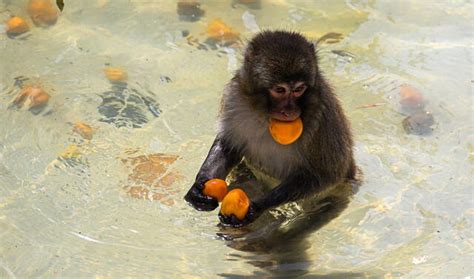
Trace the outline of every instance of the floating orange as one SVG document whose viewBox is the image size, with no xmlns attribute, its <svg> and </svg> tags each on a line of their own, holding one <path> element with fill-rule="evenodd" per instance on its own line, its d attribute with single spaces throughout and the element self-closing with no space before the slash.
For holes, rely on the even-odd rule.
<svg viewBox="0 0 474 279">
<path fill-rule="evenodd" d="M 47 25 L 51 25 L 56 23 L 59 13 L 58 9 L 54 5 L 51 0 L 30 0 L 27 7 L 27 10 L 31 18 L 35 24 L 40 26 Z"/>
<path fill-rule="evenodd" d="M 26 21 L 22 18 L 17 16 L 13 16 L 6 22 L 7 28 L 6 32 L 10 35 L 17 35 L 29 31 L 29 26 Z"/>
<path fill-rule="evenodd" d="M 14 99 L 13 103 L 19 107 L 22 107 L 26 105 L 28 109 L 41 106 L 46 105 L 49 100 L 50 96 L 41 88 L 36 86 L 27 86 L 22 89 L 22 90 L 19 95 Z"/>
<path fill-rule="evenodd" d="M 247 214 L 250 203 L 250 201 L 248 197 L 244 191 L 240 189 L 234 189 L 229 192 L 223 199 L 220 212 L 226 216 L 235 215 L 239 220 L 243 220 Z"/>
<path fill-rule="evenodd" d="M 123 70 L 119 68 L 111 67 L 106 67 L 104 70 L 104 72 L 107 78 L 110 82 L 126 82 L 126 81 L 128 77 L 127 73 Z"/>
<path fill-rule="evenodd" d="M 81 157 L 82 153 L 79 146 L 75 145 L 76 144 L 71 144 L 61 153 L 59 155 L 60 158 L 65 159 L 77 159 Z"/>
<path fill-rule="evenodd" d="M 296 120 L 290 122 L 284 121 L 280 121 L 275 119 L 271 119 L 270 122 L 269 129 L 270 133 L 275 141 L 283 145 L 287 145 L 292 143 L 296 141 L 301 135 L 303 131 L 303 124 L 301 118 L 297 118 Z"/>
<path fill-rule="evenodd" d="M 88 124 L 81 122 L 76 122 L 74 126 L 74 132 L 78 133 L 79 135 L 85 139 L 91 140 L 93 135 L 93 129 Z"/>
<path fill-rule="evenodd" d="M 424 98 L 421 92 L 419 91 L 415 88 L 411 86 L 407 85 L 403 85 L 401 86 L 400 87 L 400 103 L 404 108 L 413 109 L 422 108 L 424 105 Z"/>
<path fill-rule="evenodd" d="M 223 40 L 228 42 L 232 42 L 238 40 L 239 34 L 239 33 L 231 28 L 227 25 L 221 20 L 220 19 L 216 19 L 214 20 L 208 24 L 206 31 L 209 37 L 212 39 L 219 41 Z"/>
<path fill-rule="evenodd" d="M 223 200 L 227 193 L 227 184 L 224 180 L 220 179 L 212 179 L 205 182 L 205 183 L 203 191 L 203 194 L 217 199 L 219 202 Z"/>
</svg>

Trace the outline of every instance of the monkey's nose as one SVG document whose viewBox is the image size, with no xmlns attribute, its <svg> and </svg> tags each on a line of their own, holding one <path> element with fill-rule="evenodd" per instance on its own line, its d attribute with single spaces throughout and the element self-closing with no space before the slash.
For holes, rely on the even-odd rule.
<svg viewBox="0 0 474 279">
<path fill-rule="evenodd" d="M 278 117 L 279 120 L 284 121 L 292 121 L 299 117 L 300 114 L 299 111 L 283 110 L 282 109 L 279 113 L 280 117 Z"/>
<path fill-rule="evenodd" d="M 298 113 L 296 113 L 292 111 L 281 111 L 281 112 L 285 117 L 289 117 L 289 118 L 293 117 Z"/>
</svg>

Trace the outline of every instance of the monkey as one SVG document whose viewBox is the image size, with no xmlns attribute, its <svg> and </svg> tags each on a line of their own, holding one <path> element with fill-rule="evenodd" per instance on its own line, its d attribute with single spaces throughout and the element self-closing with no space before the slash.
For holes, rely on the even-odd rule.
<svg viewBox="0 0 474 279">
<path fill-rule="evenodd" d="M 350 124 L 333 90 L 319 69 L 316 46 L 299 33 L 281 30 L 261 32 L 252 38 L 245 49 L 243 63 L 224 90 L 218 122 L 217 135 L 206 158 L 197 174 L 195 181 L 184 198 L 194 208 L 201 211 L 212 211 L 219 205 L 217 200 L 202 193 L 206 181 L 215 178 L 226 179 L 230 171 L 243 160 L 253 169 L 275 179 L 279 184 L 268 192 L 251 200 L 248 212 L 244 219 L 240 220 L 233 216 L 225 216 L 219 214 L 220 223 L 225 226 L 240 227 L 252 222 L 268 209 L 316 195 L 343 181 L 355 179 L 357 169 L 353 155 L 353 140 Z M 272 118 L 281 121 L 292 121 L 301 118 L 304 127 L 301 136 L 293 143 L 286 145 L 278 144 L 271 136 L 267 125 Z"/>
</svg>

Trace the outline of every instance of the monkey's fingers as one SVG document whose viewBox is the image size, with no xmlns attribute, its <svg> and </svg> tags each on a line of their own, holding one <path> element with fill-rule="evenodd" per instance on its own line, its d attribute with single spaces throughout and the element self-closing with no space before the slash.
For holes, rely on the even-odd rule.
<svg viewBox="0 0 474 279">
<path fill-rule="evenodd" d="M 224 215 L 221 213 L 219 213 L 218 218 L 219 216 L 220 223 L 222 226 L 227 227 L 241 227 L 245 225 L 242 221 L 237 218 L 234 214 L 230 215 Z"/>
<path fill-rule="evenodd" d="M 234 214 L 228 215 L 224 215 L 221 213 L 218 215 L 220 222 L 221 225 L 225 227 L 236 227 L 236 228 L 244 226 L 254 221 L 257 215 L 255 209 L 255 207 L 251 204 L 247 213 L 244 219 L 241 220 L 237 218 Z"/>
<path fill-rule="evenodd" d="M 197 188 L 194 184 L 185 196 L 184 199 L 196 209 L 200 211 L 211 211 L 218 207 L 218 203 L 217 199 L 204 195 L 203 195 L 201 190 Z"/>
</svg>

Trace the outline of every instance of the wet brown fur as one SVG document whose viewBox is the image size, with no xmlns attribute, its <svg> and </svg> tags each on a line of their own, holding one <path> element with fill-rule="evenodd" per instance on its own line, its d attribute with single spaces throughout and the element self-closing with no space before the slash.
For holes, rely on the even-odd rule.
<svg viewBox="0 0 474 279">
<path fill-rule="evenodd" d="M 246 158 L 250 158 L 250 164 L 254 163 L 264 171 L 270 169 L 269 174 L 278 179 L 284 179 L 298 168 L 303 168 L 320 178 L 320 184 L 334 184 L 346 178 L 353 179 L 356 171 L 352 149 L 353 143 L 350 127 L 339 102 L 332 90 L 320 72 L 317 65 L 317 58 L 314 46 L 298 33 L 290 33 L 282 31 L 275 32 L 263 32 L 251 41 L 246 51 L 244 64 L 232 80 L 225 91 L 223 99 L 223 108 L 220 120 L 220 131 L 223 135 L 226 142 L 243 153 Z M 304 126 L 303 136 L 296 142 L 289 146 L 284 146 L 274 143 L 268 134 L 268 114 L 269 110 L 268 89 L 274 84 L 288 81 L 301 80 L 306 82 L 309 86 L 300 104 L 303 111 L 301 116 Z M 285 173 L 271 172 L 272 167 L 258 165 L 262 162 L 252 162 L 253 154 L 248 154 L 249 150 L 262 150 L 267 151 L 264 145 L 272 145 L 272 163 L 285 166 Z M 278 153 L 285 153 L 288 149 L 292 149 L 292 158 L 283 157 L 281 161 Z"/>
<path fill-rule="evenodd" d="M 202 194 L 204 181 L 214 178 L 225 179 L 229 173 L 243 158 L 252 167 L 280 182 L 277 186 L 252 202 L 246 217 L 243 221 L 227 216 L 220 216 L 222 223 L 233 226 L 240 226 L 250 222 L 259 216 L 264 210 L 289 202 L 298 200 L 324 191 L 348 179 L 355 179 L 356 167 L 353 157 L 353 141 L 349 123 L 336 96 L 318 68 L 318 61 L 314 45 L 298 33 L 282 31 L 264 31 L 251 40 L 246 50 L 243 65 L 224 90 L 219 121 L 219 131 L 206 159 L 201 167 L 195 182 L 184 198 L 198 210 L 214 210 L 218 205 L 217 200 Z M 269 114 L 272 109 L 272 103 L 269 89 L 280 83 L 292 83 L 302 81 L 308 86 L 303 95 L 297 99 L 297 104 L 301 110 L 301 118 L 303 122 L 303 133 L 297 141 L 288 145 L 281 145 L 274 141 L 268 130 Z"/>
</svg>

